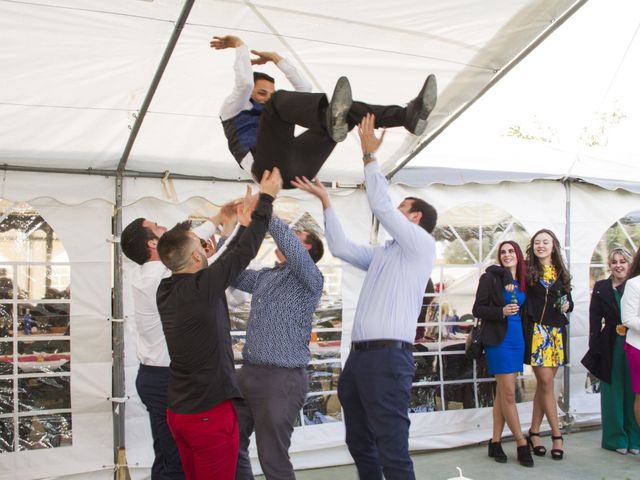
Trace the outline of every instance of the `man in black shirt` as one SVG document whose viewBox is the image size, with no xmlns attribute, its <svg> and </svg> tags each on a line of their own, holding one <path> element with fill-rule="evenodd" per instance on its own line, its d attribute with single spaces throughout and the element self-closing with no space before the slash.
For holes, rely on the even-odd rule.
<svg viewBox="0 0 640 480">
<path fill-rule="evenodd" d="M 231 400 L 241 396 L 234 380 L 234 366 L 225 289 L 248 265 L 255 256 L 267 230 L 272 211 L 272 202 L 281 187 L 282 181 L 279 171 L 266 172 L 260 184 L 262 192 L 257 199 L 251 197 L 250 187 L 237 215 L 242 227 L 221 256 L 211 266 L 207 266 L 207 258 L 198 238 L 190 229 L 190 221 L 179 223 L 160 238 L 157 248 L 161 260 L 172 272 L 172 276 L 161 281 L 157 293 L 157 303 L 171 361 L 168 400 L 167 420 L 179 450 L 186 479 L 234 479 L 238 450 L 238 429 L 236 412 Z"/>
</svg>

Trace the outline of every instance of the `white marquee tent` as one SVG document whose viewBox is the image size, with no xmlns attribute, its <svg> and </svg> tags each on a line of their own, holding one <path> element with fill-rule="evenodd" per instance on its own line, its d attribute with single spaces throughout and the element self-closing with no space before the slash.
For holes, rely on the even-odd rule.
<svg viewBox="0 0 640 480">
<path fill-rule="evenodd" d="M 0 453 L 0 478 L 112 478 L 115 465 L 114 449 L 124 445 L 132 478 L 148 478 L 151 455 L 146 417 L 133 388 L 136 360 L 131 344 L 130 301 L 120 265 L 123 259 L 111 241 L 129 221 L 142 215 L 168 225 L 197 211 L 201 216 L 243 191 L 247 177 L 229 155 L 216 111 L 231 86 L 233 53 L 212 51 L 207 44 L 213 34 L 239 34 L 251 48 L 278 51 L 295 62 L 317 90 L 330 92 L 337 77 L 348 74 L 356 98 L 374 103 L 404 103 L 414 96 L 428 72 L 438 75 L 440 97 L 424 137 L 418 140 L 402 132 L 389 131 L 380 157 L 391 178 L 394 199 L 410 194 L 426 197 L 447 220 L 447 212 L 457 206 L 498 205 L 531 233 L 542 227 L 553 228 L 565 242 L 575 285 L 576 310 L 572 318 L 571 373 L 565 376 L 567 421 L 588 421 L 599 418 L 598 398 L 584 394 L 584 372 L 578 364 L 585 347 L 591 254 L 604 233 L 617 220 L 640 207 L 637 149 L 630 125 L 638 125 L 637 96 L 623 97 L 638 80 L 631 58 L 637 58 L 639 5 L 631 0 L 412 1 L 387 2 L 183 0 L 0 0 L 0 162 L 3 215 L 30 206 L 51 226 L 66 249 L 70 271 L 71 353 L 70 396 L 73 430 L 71 445 L 58 448 L 25 448 L 17 426 L 11 450 Z M 323 180 L 334 183 L 333 200 L 351 237 L 367 243 L 371 237 L 371 218 L 363 191 L 358 140 L 353 132 L 336 150 L 321 172 Z M 490 408 L 473 408 L 412 414 L 411 448 L 415 450 L 463 445 L 485 439 L 492 425 Z M 291 453 L 297 468 L 349 463 L 341 421 L 296 429 Z M 599 147 L 585 148 L 579 134 L 591 112 L 608 109 L 607 102 L 619 93 L 625 120 Z M 552 142 L 526 141 L 503 137 L 509 126 L 524 124 L 535 108 L 545 108 L 547 125 L 560 118 L 572 128 Z M 342 358 L 348 353 L 350 323 L 362 276 L 346 266 L 342 274 L 343 317 Z M 322 224 L 321 206 L 300 192 L 285 191 L 278 208 L 305 211 Z M 0 403 L 0 424 L 15 426 L 32 413 Z M 17 366 L 8 375 L 0 374 L 0 396 L 22 380 Z M 543 72 L 533 78 L 525 63 L 536 60 Z M 282 88 L 287 83 L 272 66 L 265 67 Z M 21 344 L 17 338 L 0 339 L 2 345 L 16 344 L 15 359 Z M 532 405 L 520 403 L 522 418 L 527 419 Z M 18 406 L 19 393 L 9 395 Z"/>
</svg>

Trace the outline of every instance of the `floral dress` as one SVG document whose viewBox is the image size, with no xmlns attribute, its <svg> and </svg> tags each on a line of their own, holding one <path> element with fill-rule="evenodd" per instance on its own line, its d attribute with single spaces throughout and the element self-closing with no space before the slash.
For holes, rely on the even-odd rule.
<svg viewBox="0 0 640 480">
<path fill-rule="evenodd" d="M 563 328 L 546 326 L 536 322 L 533 326 L 533 330 L 531 354 L 531 365 L 541 367 L 557 367 L 565 364 L 565 352 L 563 342 Z M 557 280 L 557 273 L 554 267 L 545 265 L 543 268 L 543 276 L 539 281 L 546 290 Z"/>
</svg>

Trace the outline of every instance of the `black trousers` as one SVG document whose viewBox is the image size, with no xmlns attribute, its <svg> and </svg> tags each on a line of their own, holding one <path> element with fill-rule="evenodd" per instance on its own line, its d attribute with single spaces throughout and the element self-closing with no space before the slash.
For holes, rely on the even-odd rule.
<svg viewBox="0 0 640 480">
<path fill-rule="evenodd" d="M 167 392 L 169 380 L 169 368 L 148 366 L 140 364 L 136 381 L 136 389 L 149 414 L 155 458 L 151 470 L 151 480 L 184 480 L 184 475 L 182 465 L 177 447 L 166 420 L 167 404 Z"/>
<path fill-rule="evenodd" d="M 326 95 L 321 93 L 312 93 L 294 92 L 279 90 L 273 94 L 269 102 L 265 103 L 258 130 L 256 144 L 252 152 L 254 160 L 252 172 L 259 182 L 264 170 L 271 170 L 274 166 L 280 169 L 283 179 L 284 188 L 293 188 L 289 183 L 297 176 L 304 176 L 310 179 L 314 178 L 333 150 L 336 144 L 327 133 L 325 119 L 328 102 Z M 359 123 L 368 112 L 374 114 L 376 119 L 376 127 L 396 127 L 404 125 L 406 108 L 394 105 L 390 106 L 369 105 L 365 103 L 353 101 L 347 120 L 350 130 Z M 309 129 L 297 137 L 294 133 L 296 125 Z"/>
<path fill-rule="evenodd" d="M 236 480 L 252 480 L 253 476 L 248 453 L 249 439 L 254 430 L 260 464 L 267 480 L 295 480 L 295 474 L 288 454 L 295 421 L 304 403 L 308 389 L 308 376 L 305 368 L 284 368 L 245 364 L 236 373 L 237 383 L 244 397 L 243 401 L 235 401 L 240 431 L 240 448 L 236 473 Z"/>
</svg>

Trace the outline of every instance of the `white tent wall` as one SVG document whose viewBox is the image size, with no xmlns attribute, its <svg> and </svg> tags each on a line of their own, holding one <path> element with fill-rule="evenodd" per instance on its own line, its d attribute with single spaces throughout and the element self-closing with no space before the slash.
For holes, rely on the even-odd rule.
<svg viewBox="0 0 640 480">
<path fill-rule="evenodd" d="M 0 454 L 0 478 L 20 480 L 81 474 L 83 478 L 104 479 L 112 477 L 113 467 L 113 428 L 111 396 L 111 304 L 112 246 L 110 242 L 113 207 L 111 203 L 94 197 L 107 192 L 109 182 L 101 178 L 80 177 L 85 185 L 91 186 L 89 190 L 78 189 L 78 176 L 53 176 L 46 180 L 44 175 L 29 173 L 6 173 L 0 188 L 0 195 L 5 201 L 26 202 L 38 212 L 60 238 L 68 255 L 71 271 L 70 299 L 72 446 Z M 54 199 L 65 197 L 69 204 Z"/>
<path fill-rule="evenodd" d="M 430 202 L 442 213 L 464 204 L 491 204 L 506 210 L 532 234 L 540 228 L 552 228 L 564 245 L 567 213 L 571 221 L 569 228 L 571 242 L 570 257 L 576 307 L 571 316 L 571 368 L 571 372 L 570 413 L 574 422 L 590 422 L 599 420 L 599 397 L 585 392 L 585 371 L 579 362 L 586 348 L 588 329 L 589 265 L 595 246 L 609 226 L 631 210 L 640 209 L 640 196 L 623 190 L 611 191 L 587 184 L 573 183 L 567 188 L 561 181 L 538 180 L 525 183 L 504 182 L 492 185 L 470 184 L 458 186 L 434 185 L 421 189 L 393 183 L 390 190 L 393 201 L 399 203 L 405 196 L 420 196 Z M 243 192 L 246 186 L 233 183 L 174 182 L 175 203 L 158 198 L 167 196 L 160 180 L 127 179 L 125 193 L 135 186 L 137 194 L 146 197 L 123 208 L 124 224 L 141 215 L 168 226 L 196 212 L 197 216 L 210 215 L 226 200 Z M 413 451 L 459 446 L 485 440 L 490 435 L 492 422 L 491 408 L 482 408 L 417 414 L 412 414 L 410 446 Z M 125 295 L 125 311 L 127 315 L 127 393 L 131 398 L 127 404 L 127 457 L 133 478 L 148 478 L 152 455 L 147 414 L 137 398 L 134 385 L 137 363 L 134 350 L 135 329 L 131 317 L 131 299 Z M 294 432 L 291 453 L 295 468 L 311 468 L 351 462 L 345 446 L 343 423 L 298 427 Z M 368 243 L 371 235 L 371 215 L 364 190 L 335 190 L 331 191 L 333 203 L 349 236 L 359 242 Z M 346 360 L 349 348 L 351 324 L 363 276 L 361 272 L 346 266 L 343 273 L 343 314 L 342 361 Z M 297 203 L 322 225 L 322 217 L 319 201 L 297 191 L 286 191 L 276 203 L 276 210 L 291 203 Z M 532 404 L 528 402 L 518 406 L 525 428 L 530 420 Z M 251 452 L 257 472 L 256 452 L 254 448 Z M 384 240 L 385 234 L 381 231 L 380 240 Z M 125 278 L 125 293 L 129 291 Z M 571 209 L 567 212 L 567 199 Z M 563 388 L 559 380 L 557 389 Z"/>
</svg>

